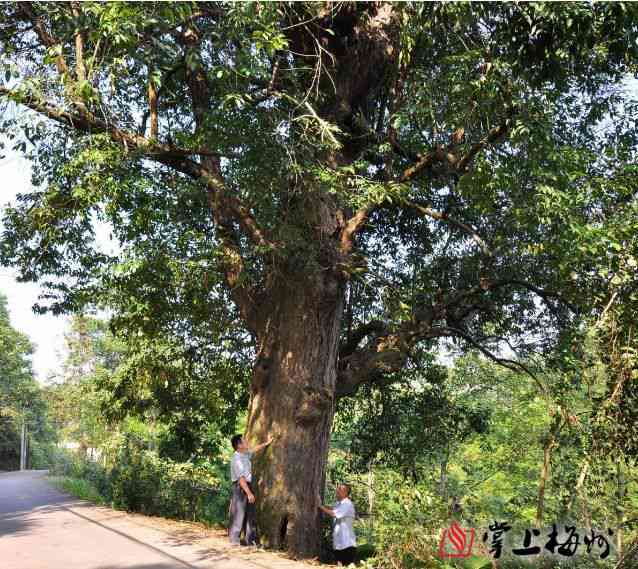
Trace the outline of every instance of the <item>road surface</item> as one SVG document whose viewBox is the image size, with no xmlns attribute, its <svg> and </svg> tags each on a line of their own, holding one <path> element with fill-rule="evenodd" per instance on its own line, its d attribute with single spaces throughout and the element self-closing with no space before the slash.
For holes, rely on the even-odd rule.
<svg viewBox="0 0 638 569">
<path fill-rule="evenodd" d="M 46 471 L 0 473 L 0 569 L 308 569 L 311 565 L 290 560 L 276 554 L 245 549 L 230 548 L 223 536 L 195 524 L 175 522 L 98 507 L 63 494 L 52 488 L 46 481 Z"/>
</svg>

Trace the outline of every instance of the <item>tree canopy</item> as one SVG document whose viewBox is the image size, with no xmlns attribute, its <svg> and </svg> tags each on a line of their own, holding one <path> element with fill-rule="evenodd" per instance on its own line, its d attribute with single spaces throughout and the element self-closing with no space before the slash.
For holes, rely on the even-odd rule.
<svg viewBox="0 0 638 569">
<path fill-rule="evenodd" d="M 587 273 L 588 263 L 603 252 L 596 240 L 608 212 L 625 221 L 633 220 L 635 108 L 621 82 L 635 69 L 635 28 L 630 4 L 434 4 L 385 7 L 272 4 L 27 4 L 4 5 L 4 100 L 25 105 L 38 114 L 6 110 L 4 128 L 33 159 L 35 189 L 6 214 L 3 262 L 20 266 L 24 279 L 49 279 L 51 310 L 69 309 L 100 300 L 113 304 L 128 324 L 216 344 L 237 315 L 228 310 L 220 273 L 225 272 L 241 311 L 243 292 L 264 290 L 280 264 L 327 266 L 323 242 L 341 228 L 343 254 L 350 233 L 362 233 L 355 252 L 335 264 L 352 277 L 348 329 L 352 342 L 380 325 L 400 342 L 446 335 L 489 347 L 490 339 L 506 337 L 525 341 L 533 330 L 551 330 L 570 300 L 584 300 L 598 276 Z M 106 256 L 93 239 L 93 220 L 109 221 L 123 254 Z M 633 229 L 630 221 L 604 238 L 611 255 Z M 341 212 L 326 226 L 321 216 L 332 207 Z"/>
</svg>

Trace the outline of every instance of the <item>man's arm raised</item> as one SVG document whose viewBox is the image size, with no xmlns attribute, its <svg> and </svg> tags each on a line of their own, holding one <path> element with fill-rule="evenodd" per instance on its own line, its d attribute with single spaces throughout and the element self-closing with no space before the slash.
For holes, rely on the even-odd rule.
<svg viewBox="0 0 638 569">
<path fill-rule="evenodd" d="M 252 452 L 255 453 L 260 451 L 269 445 L 273 442 L 274 438 L 272 435 L 269 435 L 267 440 L 263 443 L 255 446 L 256 447 L 252 448 Z"/>
</svg>

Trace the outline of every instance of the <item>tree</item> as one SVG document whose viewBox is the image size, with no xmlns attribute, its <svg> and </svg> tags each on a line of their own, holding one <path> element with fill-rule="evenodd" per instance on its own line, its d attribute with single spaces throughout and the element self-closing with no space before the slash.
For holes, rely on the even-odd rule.
<svg viewBox="0 0 638 569">
<path fill-rule="evenodd" d="M 320 544 L 314 495 L 322 488 L 335 400 L 367 384 L 385 385 L 446 338 L 480 350 L 507 367 L 518 368 L 518 362 L 498 355 L 506 341 L 521 354 L 549 348 L 603 278 L 571 263 L 583 229 L 600 222 L 599 213 L 632 199 L 635 129 L 619 85 L 636 64 L 636 7 L 630 4 L 574 4 L 212 3 L 29 3 L 3 4 L 0 18 L 5 82 L 0 88 L 7 110 L 3 126 L 33 162 L 35 188 L 6 213 L 2 261 L 20 268 L 24 280 L 44 280 L 52 293 L 41 310 L 72 311 L 91 303 L 107 303 L 116 313 L 115 323 L 135 342 L 143 336 L 181 343 L 192 357 L 204 350 L 221 359 L 231 353 L 253 358 L 247 438 L 260 441 L 271 431 L 280 438 L 256 464 L 260 525 L 266 542 L 301 556 L 314 556 Z M 93 239 L 92 220 L 108 220 L 121 246 L 121 256 L 108 255 Z M 606 131 L 597 127 L 611 112 L 622 118 Z"/>
<path fill-rule="evenodd" d="M 33 352 L 33 348 L 27 336 L 18 331 L 11 325 L 6 297 L 0 292 L 0 372 L 2 380 L 0 384 L 0 409 L 21 407 L 27 404 L 29 395 L 27 387 L 33 382 L 31 367 L 31 356 Z"/>
<path fill-rule="evenodd" d="M 10 321 L 6 297 L 0 292 L 0 465 L 1 469 L 18 469 L 20 464 L 21 435 L 24 424 L 27 429 L 27 437 L 47 438 L 50 434 L 46 420 L 46 408 L 39 386 L 33 376 L 31 366 L 31 358 L 33 348 L 27 336 L 13 328 Z"/>
<path fill-rule="evenodd" d="M 233 359 L 213 354 L 204 348 L 192 354 L 189 348 L 169 338 L 158 337 L 150 341 L 146 338 L 126 346 L 121 364 L 114 373 L 104 373 L 96 376 L 95 388 L 103 401 L 102 408 L 108 421 L 116 425 L 130 415 L 148 423 L 160 457 L 178 461 L 186 461 L 194 457 L 207 458 L 219 455 L 221 446 L 227 447 L 229 438 L 234 434 L 239 415 L 245 414 L 247 399 L 247 385 L 250 375 L 248 367 L 239 365 Z"/>
<path fill-rule="evenodd" d="M 70 322 L 69 329 L 65 334 L 65 356 L 60 381 L 48 385 L 45 390 L 51 419 L 55 424 L 58 436 L 62 440 L 78 442 L 83 451 L 89 448 L 97 448 L 110 432 L 102 417 L 102 403 L 107 397 L 96 388 L 99 378 L 113 374 L 120 363 L 125 347 L 116 341 L 108 331 L 108 322 L 83 314 L 73 315 Z"/>
<path fill-rule="evenodd" d="M 447 370 L 441 366 L 432 364 L 420 373 L 380 388 L 374 385 L 365 385 L 360 389 L 362 398 L 341 398 L 335 424 L 336 435 L 343 441 L 350 452 L 350 462 L 352 471 L 367 472 L 374 463 L 392 468 L 417 482 L 421 479 L 423 467 L 427 467 L 434 455 L 445 473 L 445 464 L 458 445 L 473 434 L 486 431 L 489 421 L 489 409 L 485 406 L 472 404 L 461 397 L 454 398 L 447 380 Z"/>
<path fill-rule="evenodd" d="M 86 314 L 74 315 L 65 337 L 66 351 L 61 382 L 50 385 L 46 391 L 51 415 L 62 438 L 80 443 L 81 448 L 101 448 L 114 439 L 112 435 L 127 424 L 122 422 L 128 416 L 133 416 L 144 424 L 161 457 L 184 462 L 194 456 L 208 456 L 218 454 L 222 438 L 224 443 L 234 432 L 238 414 L 244 412 L 247 403 L 246 390 L 233 387 L 234 381 L 248 370 L 233 366 L 233 362 L 222 358 L 206 359 L 202 350 L 198 351 L 198 359 L 186 356 L 183 345 L 160 338 L 135 342 L 113 335 L 109 330 L 109 322 Z"/>
</svg>

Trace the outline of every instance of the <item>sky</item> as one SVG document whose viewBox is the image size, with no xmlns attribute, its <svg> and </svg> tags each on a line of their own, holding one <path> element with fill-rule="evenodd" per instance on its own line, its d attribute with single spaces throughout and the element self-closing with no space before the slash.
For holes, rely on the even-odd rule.
<svg viewBox="0 0 638 569">
<path fill-rule="evenodd" d="M 15 280 L 16 270 L 0 267 L 0 290 L 8 299 L 8 307 L 13 327 L 28 335 L 35 347 L 35 351 L 32 359 L 34 372 L 37 379 L 42 382 L 53 375 L 58 374 L 61 368 L 61 358 L 64 352 L 64 333 L 70 319 L 64 316 L 40 315 L 33 312 L 32 307 L 37 301 L 42 289 L 37 283 L 20 283 Z M 26 193 L 30 191 L 30 165 L 27 160 L 9 152 L 7 158 L 0 160 L 0 216 L 8 202 L 12 203 L 18 193 Z M 0 219 L 0 232 L 3 228 Z"/>
<path fill-rule="evenodd" d="M 6 297 L 12 326 L 27 335 L 34 346 L 32 360 L 34 375 L 38 381 L 45 383 L 49 380 L 59 378 L 62 368 L 62 363 L 66 354 L 64 336 L 70 324 L 70 316 L 55 316 L 51 314 L 36 314 L 32 308 L 44 290 L 38 283 L 21 283 L 16 280 L 17 270 L 0 266 L 0 290 Z M 8 143 L 2 154 L 7 157 L 0 160 L 0 235 L 3 230 L 3 221 L 5 206 L 14 204 L 16 195 L 31 192 L 31 167 L 29 161 L 9 149 Z M 99 249 L 109 254 L 115 254 L 119 247 L 112 241 L 110 227 L 103 223 L 94 221 L 95 236 Z M 104 313 L 98 312 L 97 317 L 105 317 Z"/>
</svg>

